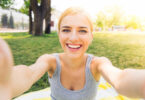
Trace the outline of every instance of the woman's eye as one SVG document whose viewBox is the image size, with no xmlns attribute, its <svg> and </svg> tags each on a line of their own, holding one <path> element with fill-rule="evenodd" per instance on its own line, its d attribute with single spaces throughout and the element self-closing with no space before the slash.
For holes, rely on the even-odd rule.
<svg viewBox="0 0 145 100">
<path fill-rule="evenodd" d="M 85 30 L 79 30 L 79 32 L 83 33 L 87 33 L 87 31 Z"/>
<path fill-rule="evenodd" d="M 70 30 L 68 29 L 63 29 L 62 32 L 70 32 Z"/>
</svg>

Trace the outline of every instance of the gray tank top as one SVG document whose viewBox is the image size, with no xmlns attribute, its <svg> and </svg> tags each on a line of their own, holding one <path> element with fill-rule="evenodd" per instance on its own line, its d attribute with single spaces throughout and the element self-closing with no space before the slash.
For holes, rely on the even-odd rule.
<svg viewBox="0 0 145 100">
<path fill-rule="evenodd" d="M 99 82 L 96 82 L 96 81 L 93 76 L 90 70 L 90 65 L 93 55 L 88 54 L 88 55 L 85 68 L 85 75 L 86 81 L 83 89 L 79 90 L 73 90 L 75 91 L 69 90 L 63 87 L 60 80 L 61 66 L 60 61 L 59 54 L 53 54 L 55 55 L 57 64 L 56 69 L 52 77 L 50 78 L 49 79 L 50 86 L 51 90 L 51 99 L 54 100 L 95 100 L 95 98 L 97 94 L 97 89 Z"/>
</svg>

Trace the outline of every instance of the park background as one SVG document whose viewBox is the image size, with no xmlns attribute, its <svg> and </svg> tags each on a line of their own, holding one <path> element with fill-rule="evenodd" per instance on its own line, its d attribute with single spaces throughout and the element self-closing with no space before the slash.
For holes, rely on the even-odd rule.
<svg viewBox="0 0 145 100">
<path fill-rule="evenodd" d="M 51 54 L 49 53 L 63 52 L 59 43 L 57 33 L 57 22 L 60 15 L 62 11 L 71 6 L 78 6 L 82 7 L 89 12 L 92 18 L 94 25 L 94 38 L 93 42 L 89 48 L 87 52 L 95 55 L 96 56 L 103 56 L 108 57 L 115 66 L 122 69 L 127 68 L 136 68 L 141 69 L 145 68 L 145 14 L 143 10 L 145 9 L 144 5 L 145 1 L 143 0 L 83 0 L 6 0 L 0 0 L 0 37 L 6 40 L 12 50 L 15 65 L 23 64 L 28 66 L 34 63 L 38 57 L 46 53 Z M 40 80 L 33 85 L 31 89 L 26 92 L 39 90 L 45 88 L 49 86 L 47 72 Z M 41 21 L 38 21 L 37 18 L 41 18 Z M 33 4 L 36 3 L 36 5 Z"/>
</svg>

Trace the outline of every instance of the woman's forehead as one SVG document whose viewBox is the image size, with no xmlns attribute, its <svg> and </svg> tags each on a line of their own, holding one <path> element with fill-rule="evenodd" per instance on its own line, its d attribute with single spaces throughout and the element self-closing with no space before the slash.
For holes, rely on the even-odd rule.
<svg viewBox="0 0 145 100">
<path fill-rule="evenodd" d="M 89 21 L 85 15 L 80 14 L 77 14 L 73 15 L 68 15 L 63 18 L 60 24 L 61 29 L 63 27 L 69 27 L 67 26 L 71 27 L 75 27 L 86 28 L 90 28 L 90 26 Z"/>
</svg>

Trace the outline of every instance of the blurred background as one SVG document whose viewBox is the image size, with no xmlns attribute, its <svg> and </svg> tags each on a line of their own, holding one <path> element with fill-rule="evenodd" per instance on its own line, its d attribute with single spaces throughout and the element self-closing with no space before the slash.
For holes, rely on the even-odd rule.
<svg viewBox="0 0 145 100">
<path fill-rule="evenodd" d="M 38 34 L 35 31 L 36 25 L 34 24 L 42 24 L 43 22 L 43 26 L 38 30 L 42 30 L 46 32 L 44 33 L 49 33 L 52 29 L 54 32 L 57 28 L 57 21 L 61 13 L 62 12 L 67 8 L 71 6 L 79 6 L 85 9 L 92 17 L 92 18 L 94 25 L 94 30 L 97 31 L 115 31 L 134 32 L 138 32 L 145 33 L 145 15 L 144 11 L 145 7 L 144 5 L 145 1 L 143 0 L 60 0 L 36 0 L 37 5 L 34 5 L 35 1 L 31 0 L 10 0 L 4 1 L 6 0 L 0 0 L 0 32 L 9 31 L 16 31 L 20 30 L 23 31 L 29 31 L 32 35 L 33 31 L 35 36 L 36 34 L 40 36 L 42 32 L 38 32 Z M 42 15 L 43 19 L 38 17 L 38 13 Z M 40 8 L 35 10 L 36 6 L 41 6 L 41 11 Z M 35 18 L 39 18 L 40 22 L 36 22 Z M 49 2 L 43 4 L 41 1 L 47 1 Z M 50 26 L 50 29 L 47 27 Z M 39 12 L 43 12 L 43 14 L 41 13 Z"/>
</svg>

